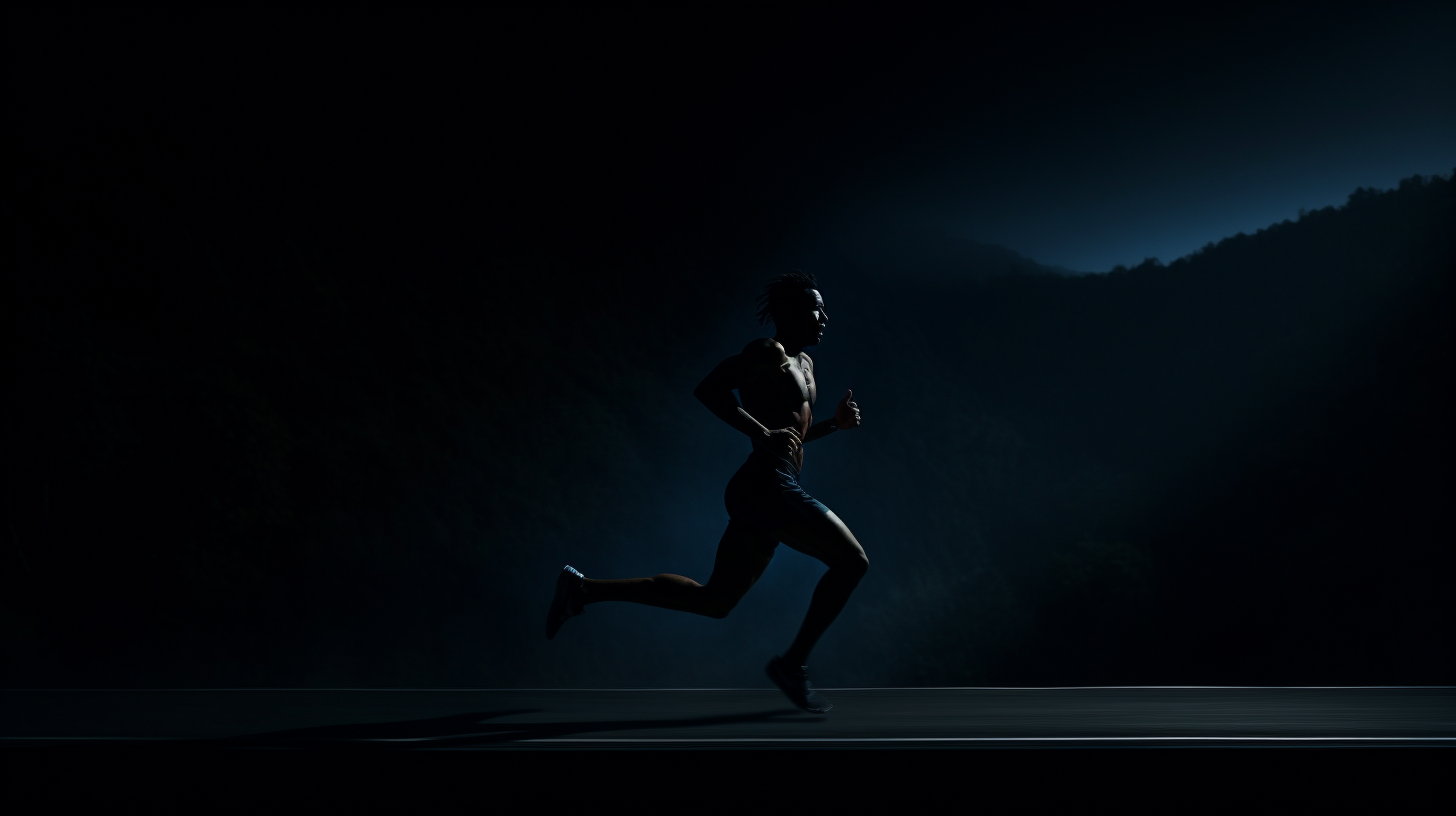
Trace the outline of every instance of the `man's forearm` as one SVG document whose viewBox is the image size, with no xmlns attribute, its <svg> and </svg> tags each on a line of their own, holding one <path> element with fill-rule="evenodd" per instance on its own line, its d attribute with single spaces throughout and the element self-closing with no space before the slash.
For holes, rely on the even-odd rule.
<svg viewBox="0 0 1456 816">
<path fill-rule="evenodd" d="M 833 417 L 819 422 L 813 425 L 808 431 L 803 442 L 809 442 L 826 436 L 838 430 L 837 426 L 834 422 Z"/>
<path fill-rule="evenodd" d="M 701 390 L 695 395 L 712 413 L 737 430 L 751 437 L 761 436 L 767 433 L 767 429 L 759 423 L 745 411 L 731 391 L 723 392 Z"/>
</svg>

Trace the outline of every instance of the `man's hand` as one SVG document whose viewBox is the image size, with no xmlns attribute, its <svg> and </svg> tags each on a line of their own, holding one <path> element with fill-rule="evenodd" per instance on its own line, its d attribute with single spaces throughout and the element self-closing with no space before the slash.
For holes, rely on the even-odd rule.
<svg viewBox="0 0 1456 816">
<path fill-rule="evenodd" d="M 787 454 L 792 455 L 802 449 L 803 440 L 796 428 L 788 427 L 775 430 L 769 430 L 750 415 L 746 410 L 739 406 L 736 412 L 753 425 L 762 436 L 770 442 L 770 446 L 781 445 Z"/>
<path fill-rule="evenodd" d="M 860 411 L 857 405 L 852 399 L 852 390 L 848 390 L 835 409 L 835 426 L 842 430 L 858 427 L 863 423 Z"/>
<path fill-rule="evenodd" d="M 802 449 L 803 441 L 796 428 L 789 427 L 775 430 L 766 431 L 765 434 L 772 444 L 783 445 L 786 453 L 791 456 L 797 453 Z"/>
</svg>

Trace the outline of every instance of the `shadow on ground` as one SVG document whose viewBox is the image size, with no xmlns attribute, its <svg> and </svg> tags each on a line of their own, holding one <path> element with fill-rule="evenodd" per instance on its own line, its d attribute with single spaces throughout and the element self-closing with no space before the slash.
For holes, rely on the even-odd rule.
<svg viewBox="0 0 1456 816">
<path fill-rule="evenodd" d="M 796 709 L 781 709 L 740 714 L 686 718 L 532 723 L 491 723 L 487 721 L 515 715 L 539 713 L 543 709 L 513 709 L 497 711 L 474 712 L 410 721 L 338 725 L 293 729 L 248 736 L 196 741 L 192 744 L 218 747 L 263 748 L 349 747 L 362 749 L 393 750 L 417 748 L 466 747 L 578 736 L 594 733 L 640 730 L 689 729 L 791 718 L 811 718 Z"/>
</svg>

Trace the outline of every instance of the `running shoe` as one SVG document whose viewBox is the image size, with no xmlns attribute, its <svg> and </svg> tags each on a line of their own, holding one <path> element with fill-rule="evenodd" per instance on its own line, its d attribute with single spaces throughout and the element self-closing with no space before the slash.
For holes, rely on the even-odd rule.
<svg viewBox="0 0 1456 816">
<path fill-rule="evenodd" d="M 807 675 L 807 667 L 788 667 L 779 656 L 774 656 L 767 665 L 766 672 L 771 681 L 782 690 L 797 707 L 813 713 L 825 713 L 833 707 L 828 700 L 813 690 Z"/>
<path fill-rule="evenodd" d="M 548 639 L 553 639 L 557 632 L 567 619 L 582 614 L 585 609 L 578 595 L 585 579 L 585 575 L 568 565 L 562 569 L 557 578 L 555 592 L 548 613 L 546 635 Z"/>
</svg>

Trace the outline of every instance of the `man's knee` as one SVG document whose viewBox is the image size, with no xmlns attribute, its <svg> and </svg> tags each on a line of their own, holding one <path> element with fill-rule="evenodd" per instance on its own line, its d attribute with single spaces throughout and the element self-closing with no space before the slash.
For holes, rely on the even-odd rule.
<svg viewBox="0 0 1456 816">
<path fill-rule="evenodd" d="M 717 619 L 722 619 L 727 617 L 737 605 L 742 596 L 723 593 L 709 593 L 701 611 L 705 616 Z"/>
<path fill-rule="evenodd" d="M 835 564 L 834 569 L 842 571 L 857 581 L 865 575 L 868 569 L 868 558 L 862 551 L 856 554 L 844 557 L 841 561 Z"/>
</svg>

